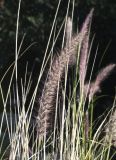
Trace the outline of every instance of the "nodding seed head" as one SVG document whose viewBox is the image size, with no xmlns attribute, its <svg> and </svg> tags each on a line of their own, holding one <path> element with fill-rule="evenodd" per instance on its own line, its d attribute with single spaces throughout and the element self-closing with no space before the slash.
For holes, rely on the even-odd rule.
<svg viewBox="0 0 116 160">
<path fill-rule="evenodd" d="M 116 71 L 116 64 L 110 64 L 104 68 L 98 72 L 98 73 L 94 81 L 92 82 L 85 82 L 84 85 L 84 92 L 83 90 L 84 94 L 84 98 L 85 97 L 90 100 L 88 101 L 90 102 L 94 96 L 100 93 L 101 93 L 101 89 L 102 83 L 104 83 L 105 80 L 110 76 L 113 71 Z"/>
</svg>

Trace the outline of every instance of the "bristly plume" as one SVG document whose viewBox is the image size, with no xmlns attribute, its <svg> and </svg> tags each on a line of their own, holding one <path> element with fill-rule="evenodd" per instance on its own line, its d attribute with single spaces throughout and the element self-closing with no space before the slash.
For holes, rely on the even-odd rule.
<svg viewBox="0 0 116 160">
<path fill-rule="evenodd" d="M 90 102 L 91 100 L 95 94 L 101 92 L 101 86 L 104 81 L 109 77 L 114 70 L 116 71 L 116 64 L 109 64 L 109 65 L 102 69 L 97 75 L 95 81 L 91 83 L 90 87 L 89 100 Z"/>
<path fill-rule="evenodd" d="M 51 65 L 51 68 L 48 73 L 48 77 L 45 84 L 39 104 L 41 104 L 40 105 L 36 122 L 36 128 L 38 136 L 44 136 L 42 135 L 47 134 L 52 131 L 53 131 L 54 125 L 55 114 L 56 104 L 56 98 L 58 86 L 58 84 L 61 80 L 62 75 L 63 76 L 66 65 L 67 67 L 67 63 L 71 66 L 75 64 L 76 60 L 75 61 L 77 52 L 76 48 L 78 44 L 82 42 L 85 37 L 85 36 L 88 32 L 88 26 L 90 23 L 93 11 L 93 8 L 90 13 L 88 15 L 85 21 L 79 34 L 73 37 L 71 41 L 71 45 L 67 48 L 66 46 L 61 52 L 60 55 L 56 57 Z M 71 60 L 73 59 L 74 61 Z"/>
<path fill-rule="evenodd" d="M 83 42 L 85 38 L 87 41 L 87 39 L 86 35 L 87 37 L 89 30 L 89 28 L 91 21 L 94 9 L 91 9 L 90 13 L 88 14 L 83 24 L 79 33 L 77 34 L 79 35 L 73 36 L 73 37 L 71 41 L 70 50 L 69 49 L 70 54 L 69 65 L 75 64 L 76 62 L 76 55 L 78 54 L 74 53 L 78 51 L 76 50 L 75 49 L 75 43 L 76 45 L 77 46 L 82 44 L 80 43 L 82 43 L 86 44 Z M 79 66 L 80 69 L 79 70 L 83 71 L 82 65 L 82 63 L 85 67 L 87 63 L 88 62 L 84 60 L 83 62 L 83 58 L 86 59 L 87 59 L 87 55 L 84 55 L 84 53 L 87 54 L 87 53 L 86 51 L 85 53 L 83 49 L 83 56 L 82 57 Z M 66 50 L 68 50 L 67 46 L 65 49 Z"/>
<path fill-rule="evenodd" d="M 84 83 L 83 90 L 84 98 L 85 98 L 91 102 L 91 101 L 95 95 L 101 92 L 101 86 L 103 82 L 107 79 L 114 70 L 116 70 L 116 64 L 111 64 L 107 66 L 98 73 L 96 77 L 95 81 L 91 82 L 88 82 Z M 89 118 L 87 117 L 88 115 L 88 111 L 86 107 L 85 110 L 86 108 L 85 113 L 85 131 L 86 139 L 88 139 L 88 135 L 89 125 L 88 127 L 89 122 Z M 83 72 L 85 73 L 84 70 Z"/>
<path fill-rule="evenodd" d="M 95 81 L 95 85 L 99 85 L 100 86 L 103 81 L 108 78 L 108 75 L 109 77 L 112 72 L 112 70 L 113 72 L 115 68 L 116 70 L 116 64 L 110 64 L 104 68 L 98 73 Z"/>
<path fill-rule="evenodd" d="M 92 18 L 93 13 L 93 9 L 92 9 L 85 21 L 81 30 L 82 35 L 84 32 L 84 38 L 81 43 L 80 55 L 79 64 L 79 72 L 81 87 L 84 87 L 84 83 L 86 74 L 87 66 L 88 57 L 89 49 L 89 33 L 90 25 Z"/>
</svg>

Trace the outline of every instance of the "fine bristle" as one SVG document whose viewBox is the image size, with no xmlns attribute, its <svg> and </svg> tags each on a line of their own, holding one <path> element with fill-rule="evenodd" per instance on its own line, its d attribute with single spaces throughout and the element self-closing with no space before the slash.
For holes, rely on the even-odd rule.
<svg viewBox="0 0 116 160">
<path fill-rule="evenodd" d="M 85 76 L 86 76 L 87 64 L 88 59 L 89 47 L 89 34 L 90 24 L 92 19 L 93 9 L 92 9 L 88 15 L 83 25 L 80 33 L 81 33 L 83 37 L 84 34 L 84 38 L 82 39 L 81 46 L 80 55 L 79 70 L 80 80 L 82 87 L 84 86 Z"/>
<path fill-rule="evenodd" d="M 115 68 L 116 70 L 116 64 L 110 64 L 104 68 L 98 73 L 95 81 L 95 85 L 99 86 L 98 85 L 100 86 L 103 81 L 109 77 L 112 72 L 112 70 L 113 72 Z"/>
<path fill-rule="evenodd" d="M 72 56 L 73 58 L 74 56 L 76 60 L 76 57 L 77 52 L 76 48 L 79 43 L 84 39 L 86 34 L 88 34 L 88 26 L 91 20 L 93 10 L 91 10 L 91 11 L 87 17 L 83 25 L 80 33 L 72 38 L 71 43 L 72 44 L 68 47 L 66 46 L 61 52 L 59 56 L 57 56 L 51 65 L 51 68 L 48 73 L 48 77 L 45 84 L 40 101 L 38 115 L 36 121 L 36 127 L 39 137 L 49 133 L 49 132 L 53 131 L 54 125 L 55 114 L 56 104 L 56 97 L 58 88 L 58 84 L 59 84 L 63 75 L 66 65 L 67 67 L 67 62 L 70 66 L 70 59 L 72 62 L 71 61 L 71 65 L 73 65 L 77 62 L 76 61 L 72 61 Z"/>
<path fill-rule="evenodd" d="M 116 64 L 110 64 L 104 68 L 100 71 L 99 72 L 97 75 L 95 80 L 92 84 L 90 89 L 89 98 L 91 100 L 95 94 L 101 92 L 101 86 L 104 81 L 109 77 L 114 70 L 116 70 Z"/>
</svg>

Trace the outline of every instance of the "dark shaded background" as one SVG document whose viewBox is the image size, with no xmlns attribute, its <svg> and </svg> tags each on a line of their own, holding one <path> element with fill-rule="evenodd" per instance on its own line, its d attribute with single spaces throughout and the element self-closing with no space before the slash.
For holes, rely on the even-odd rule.
<svg viewBox="0 0 116 160">
<path fill-rule="evenodd" d="M 52 25 L 58 2 L 57 0 L 52 1 L 48 0 L 22 0 L 21 4 L 20 19 L 19 31 L 18 42 L 18 47 L 20 43 L 24 34 L 26 34 L 20 53 L 25 50 L 28 46 L 34 42 L 36 42 L 21 58 L 18 62 L 18 75 L 19 79 L 25 75 L 25 69 L 28 61 L 28 72 L 30 73 L 33 67 L 33 64 L 35 64 L 33 72 L 33 78 L 35 82 L 38 77 L 41 65 L 44 55 L 50 32 Z M 77 21 L 80 28 L 83 21 L 90 10 L 93 6 L 95 9 L 92 25 L 91 34 L 91 38 L 95 34 L 94 44 L 93 42 L 90 61 L 89 70 L 91 70 L 91 66 L 94 59 L 97 46 L 99 45 L 98 53 L 95 65 L 95 71 L 104 66 L 112 62 L 116 63 L 116 52 L 115 54 L 116 46 L 116 2 L 112 0 L 89 0 L 83 1 L 79 0 L 75 2 L 74 19 L 74 30 L 76 30 Z M 0 75 L 1 79 L 7 69 L 14 60 L 15 58 L 15 38 L 16 24 L 18 4 L 18 0 L 1 0 L 0 3 L 1 4 L 0 11 Z M 59 11 L 57 19 L 57 23 L 56 30 L 58 31 L 65 17 L 68 3 L 68 0 L 62 0 Z M 64 32 L 61 32 L 56 44 L 55 48 L 57 49 L 61 47 L 62 33 Z M 7 88 L 9 78 L 11 69 L 4 80 L 3 85 Z M 101 58 L 103 54 L 109 43 L 110 44 L 105 55 L 100 66 Z M 71 15 L 73 1 L 71 1 L 69 11 L 69 15 Z"/>
</svg>

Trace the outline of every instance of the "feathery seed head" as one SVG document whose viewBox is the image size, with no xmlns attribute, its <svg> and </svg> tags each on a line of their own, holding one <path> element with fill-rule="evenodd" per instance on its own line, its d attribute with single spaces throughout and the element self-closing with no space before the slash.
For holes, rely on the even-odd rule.
<svg viewBox="0 0 116 160">
<path fill-rule="evenodd" d="M 71 37 L 72 28 L 71 19 L 68 19 L 67 30 L 67 35 L 70 37 L 67 37 L 67 39 L 68 47 L 66 44 L 66 47 L 61 52 L 54 60 L 48 73 L 48 76 L 44 87 L 40 101 L 40 106 L 38 114 L 38 116 L 40 119 L 40 121 L 37 120 L 37 131 L 39 135 L 39 136 L 52 131 L 54 127 L 55 112 L 56 106 L 56 98 L 58 87 L 59 82 L 61 81 L 61 77 L 63 76 L 65 68 L 67 65 L 67 63 L 72 66 L 72 65 L 76 64 L 76 60 L 77 50 L 76 51 L 77 45 L 78 45 L 83 41 L 87 33 L 88 36 L 88 27 L 91 21 L 92 14 L 93 12 L 93 8 L 88 15 L 85 21 L 79 34 L 73 37 Z M 71 43 L 70 41 L 71 38 Z M 69 33 L 70 31 L 70 35 Z M 70 63 L 71 61 L 71 65 Z M 85 63 L 84 65 L 86 65 Z M 82 66 L 82 63 L 81 64 Z"/>
<path fill-rule="evenodd" d="M 89 101 L 91 101 L 94 96 L 99 93 L 101 93 L 101 86 L 104 81 L 109 77 L 114 70 L 116 71 L 116 64 L 111 64 L 107 66 L 100 71 L 99 72 L 96 77 L 95 81 L 90 83 L 89 90 L 88 91 Z"/>
<path fill-rule="evenodd" d="M 89 46 L 89 33 L 90 25 L 92 18 L 93 12 L 93 8 L 88 15 L 84 23 L 83 24 L 82 28 L 79 34 L 80 34 L 80 41 L 81 45 L 80 54 L 79 71 L 80 80 L 82 87 L 84 86 L 85 76 L 86 76 L 87 64 L 88 60 Z"/>
</svg>

